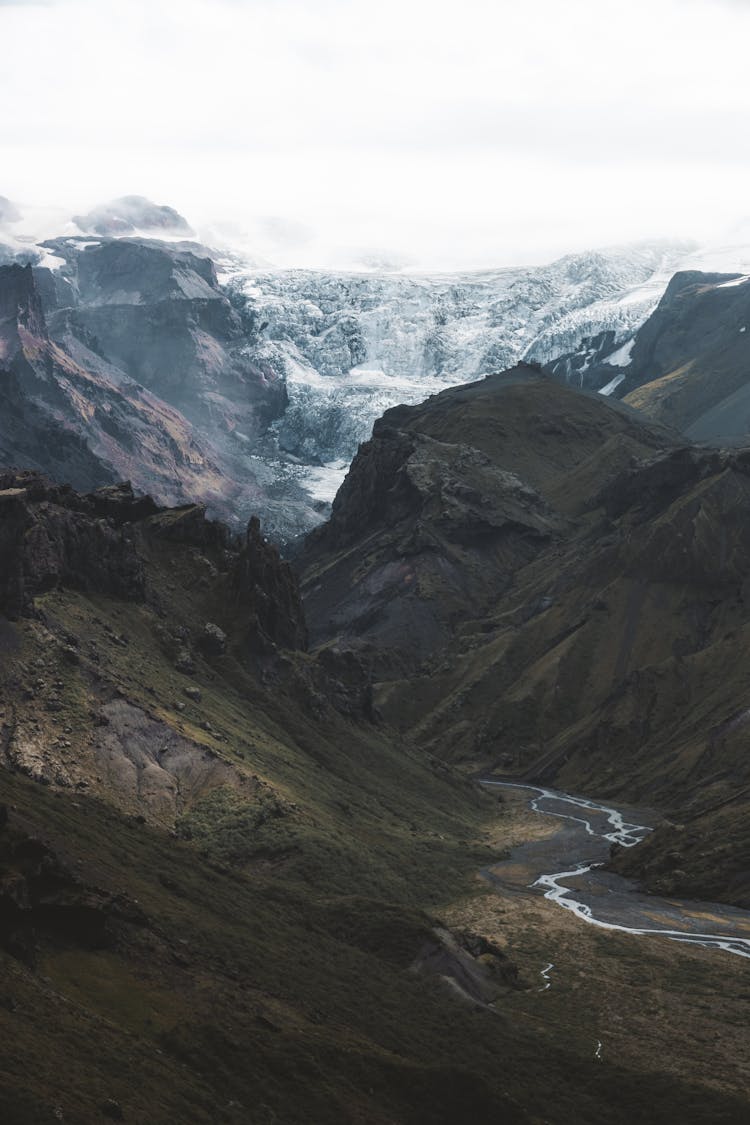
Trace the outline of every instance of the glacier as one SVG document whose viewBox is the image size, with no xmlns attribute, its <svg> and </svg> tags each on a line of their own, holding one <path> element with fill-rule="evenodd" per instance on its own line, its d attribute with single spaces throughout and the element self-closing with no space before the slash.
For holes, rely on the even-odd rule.
<svg viewBox="0 0 750 1125">
<path fill-rule="evenodd" d="M 479 379 L 526 359 L 542 363 L 580 347 L 582 340 L 605 331 L 612 333 L 612 348 L 626 342 L 655 308 L 671 275 L 694 246 L 684 242 L 658 242 L 569 255 L 545 266 L 424 275 L 289 269 L 248 268 L 236 257 L 218 263 L 220 278 L 252 315 L 257 329 L 256 352 L 286 379 L 290 404 L 266 437 L 265 456 L 301 465 L 297 477 L 317 501 L 331 500 L 359 443 L 369 436 L 374 420 L 392 405 L 417 402 L 452 385 Z"/>
</svg>

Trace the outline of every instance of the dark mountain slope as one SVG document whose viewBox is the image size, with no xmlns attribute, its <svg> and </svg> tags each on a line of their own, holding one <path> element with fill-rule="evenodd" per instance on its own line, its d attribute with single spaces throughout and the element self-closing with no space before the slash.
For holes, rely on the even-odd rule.
<svg viewBox="0 0 750 1125">
<path fill-rule="evenodd" d="M 407 969 L 433 937 L 429 918 L 407 904 L 417 887 L 401 872 L 419 868 L 422 900 L 440 897 L 449 881 L 474 868 L 482 853 L 457 842 L 476 834 L 486 802 L 472 787 L 392 748 L 377 732 L 352 726 L 327 700 L 347 706 L 344 686 L 328 688 L 328 676 L 304 655 L 304 622 L 293 576 L 253 527 L 242 544 L 194 507 L 165 511 L 122 486 L 83 496 L 27 473 L 0 479 L 0 543 L 4 565 L 0 615 L 0 956 L 4 979 L 0 1081 L 3 1121 L 50 1120 L 57 1104 L 71 1121 L 98 1121 L 111 1098 L 130 1121 L 237 1121 L 246 1119 L 304 1121 L 455 1119 L 455 1098 L 465 1099 L 478 1119 L 523 1120 L 525 1115 L 463 1062 L 440 1058 L 441 1044 L 419 1045 L 455 1002 Z M 422 1015 L 398 1032 L 388 1012 L 406 994 Z M 360 862 L 362 841 L 375 833 L 379 845 Z M 477 985 L 500 993 L 480 966 Z M 388 917 L 387 936 L 372 937 Z"/>
<path fill-rule="evenodd" d="M 0 482 L 0 543 L 12 580 L 0 588 L 0 967 L 0 1114 L 15 1125 L 63 1118 L 85 1123 L 111 1118 L 157 1123 L 238 1121 L 438 1125 L 532 1121 L 615 1123 L 637 1120 L 646 1104 L 652 1121 L 735 1121 L 743 1105 L 732 1096 L 658 1073 L 593 1060 L 589 1034 L 573 1041 L 556 1026 L 517 1015 L 506 1005 L 523 985 L 505 952 L 470 933 L 447 938 L 430 913 L 473 888 L 475 871 L 498 852 L 476 842 L 486 825 L 497 822 L 493 802 L 449 767 L 366 720 L 367 693 L 342 655 L 306 653 L 304 622 L 293 574 L 253 526 L 240 542 L 192 506 L 165 510 L 119 486 L 83 496 L 26 474 L 6 474 Z M 430 963 L 453 987 L 423 971 Z"/>
<path fill-rule="evenodd" d="M 77 239 L 57 239 L 46 245 L 67 262 L 55 280 L 55 294 L 44 301 L 51 334 L 62 342 L 72 336 L 195 421 L 228 433 L 238 427 L 251 437 L 281 413 L 286 403 L 285 384 L 272 370 L 260 367 L 246 356 L 253 329 L 245 314 L 236 310 L 219 287 L 214 264 L 196 244 L 124 239 L 105 239 L 94 243 Z"/>
<path fill-rule="evenodd" d="M 583 396 L 523 373 L 446 393 L 413 410 L 392 411 L 376 428 L 373 440 L 362 448 L 337 499 L 330 524 L 312 537 L 303 557 L 303 581 L 313 638 L 335 648 L 351 649 L 376 669 L 376 704 L 385 718 L 431 752 L 474 768 L 496 768 L 510 776 L 553 781 L 569 789 L 660 805 L 676 819 L 688 820 L 737 796 L 738 809 L 747 807 L 748 766 L 744 753 L 745 651 L 750 633 L 747 575 L 750 568 L 750 455 L 694 450 L 600 397 Z M 470 464 L 474 419 L 477 446 L 494 454 L 493 470 L 516 468 L 521 478 L 490 493 L 449 477 L 451 438 L 464 444 L 463 461 Z M 737 816 L 742 831 L 732 855 L 716 852 L 709 816 L 699 830 L 714 864 L 713 895 L 744 902 L 746 891 L 735 881 L 734 862 L 747 841 L 750 818 Z M 439 461 L 428 496 L 404 486 L 414 478 L 414 452 L 426 446 Z M 504 519 L 487 520 L 502 497 Z M 398 676 L 393 675 L 392 647 L 399 647 Z M 513 419 L 506 437 L 501 418 Z M 686 868 L 681 886 L 692 885 Z"/>
<path fill-rule="evenodd" d="M 741 440 L 750 432 L 750 392 L 747 385 L 750 372 L 750 342 L 747 337 L 750 324 L 750 284 L 742 277 L 685 273 L 673 278 L 657 310 L 637 334 L 625 380 L 617 390 L 629 403 L 651 416 L 681 429 L 690 437 L 700 440 L 726 443 Z"/>
<path fill-rule="evenodd" d="M 744 275 L 683 272 L 674 275 L 655 311 L 625 347 L 616 348 L 611 332 L 593 340 L 584 340 L 577 351 L 550 361 L 545 368 L 558 379 L 594 389 L 619 380 L 610 392 L 653 419 L 680 430 L 691 439 L 714 444 L 743 444 L 750 434 L 750 281 Z"/>
</svg>

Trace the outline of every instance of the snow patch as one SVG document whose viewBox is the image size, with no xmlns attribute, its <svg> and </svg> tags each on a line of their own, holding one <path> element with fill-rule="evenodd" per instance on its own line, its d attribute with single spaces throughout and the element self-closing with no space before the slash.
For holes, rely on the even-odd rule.
<svg viewBox="0 0 750 1125">
<path fill-rule="evenodd" d="M 329 503 L 333 500 L 348 471 L 349 463 L 341 460 L 331 462 L 319 467 L 309 468 L 306 472 L 302 484 L 313 500 Z"/>
<path fill-rule="evenodd" d="M 47 250 L 44 250 L 41 260 L 36 263 L 37 268 L 44 268 L 52 270 L 57 270 L 66 265 L 66 260 L 58 256 Z"/>
<path fill-rule="evenodd" d="M 721 289 L 737 287 L 744 284 L 748 281 L 750 281 L 750 275 L 744 275 L 726 282 L 716 287 Z"/>
<path fill-rule="evenodd" d="M 635 337 L 634 337 L 602 361 L 608 365 L 622 367 L 628 366 L 632 361 L 631 355 L 633 347 L 635 343 Z"/>
<path fill-rule="evenodd" d="M 605 396 L 610 396 L 619 385 L 623 382 L 626 377 L 624 373 L 619 373 L 608 383 L 604 387 L 600 388 L 598 393 Z"/>
</svg>

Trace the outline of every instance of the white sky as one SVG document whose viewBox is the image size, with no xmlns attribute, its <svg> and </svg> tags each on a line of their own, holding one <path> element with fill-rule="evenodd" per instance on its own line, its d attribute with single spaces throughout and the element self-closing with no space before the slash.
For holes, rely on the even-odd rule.
<svg viewBox="0 0 750 1125">
<path fill-rule="evenodd" d="M 262 252 L 288 264 L 326 264 L 363 249 L 398 253 L 429 268 L 537 262 L 568 250 L 644 237 L 683 235 L 705 238 L 750 212 L 750 3 L 743 0 L 450 0 L 74 0 L 16 3 L 0 0 L 0 192 L 26 206 L 59 205 L 72 213 L 121 194 L 136 193 L 176 206 L 199 230 L 216 223 L 236 223 Z"/>
</svg>

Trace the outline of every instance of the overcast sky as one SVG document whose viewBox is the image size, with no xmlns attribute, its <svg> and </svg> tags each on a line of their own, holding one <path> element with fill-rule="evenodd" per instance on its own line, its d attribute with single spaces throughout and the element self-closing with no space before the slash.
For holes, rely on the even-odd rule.
<svg viewBox="0 0 750 1125">
<path fill-rule="evenodd" d="M 197 227 L 233 222 L 263 251 L 287 263 L 325 264 L 365 250 L 397 254 L 430 268 L 537 262 L 571 249 L 654 236 L 710 236 L 750 213 L 750 4 L 742 0 L 451 0 L 96 0 L 49 0 L 45 3 L 0 1 L 0 192 L 27 206 L 55 204 L 74 212 L 121 194 L 138 193 L 177 207 Z"/>
</svg>

